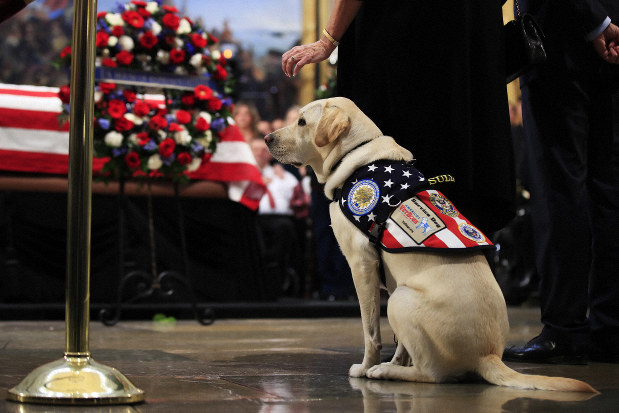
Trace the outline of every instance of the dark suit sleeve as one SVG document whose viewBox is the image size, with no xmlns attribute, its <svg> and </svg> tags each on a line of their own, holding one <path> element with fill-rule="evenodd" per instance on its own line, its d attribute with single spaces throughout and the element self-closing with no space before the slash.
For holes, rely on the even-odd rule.
<svg viewBox="0 0 619 413">
<path fill-rule="evenodd" d="M 597 0 L 559 0 L 565 3 L 566 7 L 571 8 L 576 18 L 581 24 L 583 28 L 583 35 L 592 31 L 598 27 L 605 19 L 609 14 L 604 5 Z"/>
</svg>

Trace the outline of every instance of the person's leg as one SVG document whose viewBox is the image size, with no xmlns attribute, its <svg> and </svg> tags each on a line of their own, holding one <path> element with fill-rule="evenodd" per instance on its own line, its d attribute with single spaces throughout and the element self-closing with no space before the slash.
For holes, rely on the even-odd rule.
<svg viewBox="0 0 619 413">
<path fill-rule="evenodd" d="M 589 142 L 589 177 L 588 184 L 590 200 L 593 241 L 592 247 L 593 253 L 590 287 L 590 312 L 592 359 L 619 362 L 619 90 L 609 88 L 607 83 L 599 85 L 599 98 L 592 110 L 592 123 L 591 138 Z"/>
<path fill-rule="evenodd" d="M 544 327 L 541 335 L 522 348 L 514 347 L 506 349 L 504 359 L 511 360 L 580 363 L 586 360 L 589 329 L 587 318 L 588 299 L 587 295 L 591 245 L 590 224 L 586 191 L 586 145 L 589 128 L 588 109 L 588 93 L 581 83 L 573 81 L 546 80 L 523 86 L 523 117 L 530 172 L 531 208 L 537 269 L 540 276 L 540 296 L 541 318 Z"/>
</svg>

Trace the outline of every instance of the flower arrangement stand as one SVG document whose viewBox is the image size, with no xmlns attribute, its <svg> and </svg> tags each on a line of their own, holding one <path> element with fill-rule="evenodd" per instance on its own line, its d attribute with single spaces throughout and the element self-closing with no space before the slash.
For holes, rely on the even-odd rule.
<svg viewBox="0 0 619 413">
<path fill-rule="evenodd" d="M 187 278 L 177 271 L 169 270 L 158 272 L 157 263 L 155 232 L 151 187 L 150 182 L 147 182 L 147 209 L 150 259 L 150 273 L 144 270 L 133 270 L 123 276 L 126 267 L 124 251 L 125 243 L 127 199 L 124 189 L 124 180 L 119 180 L 119 187 L 119 262 L 119 273 L 121 277 L 117 292 L 117 299 L 112 310 L 104 308 L 100 310 L 99 317 L 101 322 L 107 326 L 113 326 L 120 320 L 123 307 L 153 297 L 163 298 L 173 296 L 176 291 L 175 286 L 183 289 L 190 299 L 192 311 L 196 320 L 203 325 L 211 325 L 215 319 L 213 311 L 207 308 L 200 312 L 197 305 L 197 301 L 190 282 Z M 188 270 L 188 262 L 183 214 L 177 183 L 174 183 L 174 196 L 177 212 L 183 264 L 183 274 Z M 126 294 L 126 288 L 137 281 L 137 290 L 132 298 L 122 301 Z"/>
</svg>

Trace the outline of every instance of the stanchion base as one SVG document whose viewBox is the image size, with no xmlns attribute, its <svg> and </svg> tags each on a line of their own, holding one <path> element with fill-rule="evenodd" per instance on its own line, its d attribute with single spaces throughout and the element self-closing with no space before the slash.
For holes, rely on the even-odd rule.
<svg viewBox="0 0 619 413">
<path fill-rule="evenodd" d="M 133 385 L 124 375 L 114 368 L 97 363 L 89 357 L 65 357 L 64 358 L 41 366 L 33 371 L 18 385 L 8 391 L 7 400 L 25 403 L 74 405 L 103 405 L 140 403 L 144 401 L 144 392 Z"/>
</svg>

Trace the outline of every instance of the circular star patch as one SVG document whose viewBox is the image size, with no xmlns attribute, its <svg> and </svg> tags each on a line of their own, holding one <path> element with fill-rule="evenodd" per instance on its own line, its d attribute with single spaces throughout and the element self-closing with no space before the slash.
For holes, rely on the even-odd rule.
<svg viewBox="0 0 619 413">
<path fill-rule="evenodd" d="M 432 193 L 430 196 L 430 200 L 433 205 L 442 213 L 448 216 L 453 217 L 458 217 L 459 213 L 451 202 L 446 198 L 440 194 Z"/>
<path fill-rule="evenodd" d="M 348 208 L 354 215 L 365 215 L 372 211 L 378 203 L 380 195 L 380 190 L 378 184 L 374 181 L 370 179 L 362 180 L 355 183 L 349 192 L 347 199 Z"/>
<path fill-rule="evenodd" d="M 483 243 L 485 240 L 485 236 L 474 226 L 467 223 L 463 223 L 459 225 L 460 233 L 467 238 L 478 243 Z"/>
</svg>

